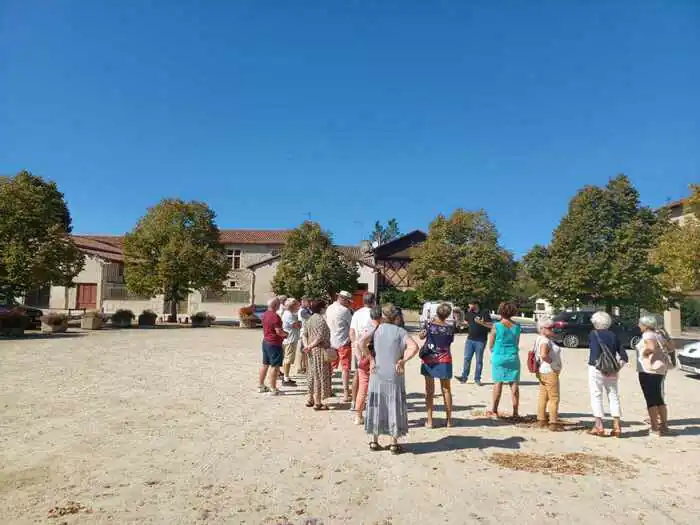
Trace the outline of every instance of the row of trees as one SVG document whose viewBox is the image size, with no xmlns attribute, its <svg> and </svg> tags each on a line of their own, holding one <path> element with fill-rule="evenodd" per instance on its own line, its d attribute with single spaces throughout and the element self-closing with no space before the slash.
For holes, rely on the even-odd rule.
<svg viewBox="0 0 700 525">
<path fill-rule="evenodd" d="M 700 222 L 691 220 L 680 226 L 669 222 L 666 211 L 654 211 L 640 204 L 638 193 L 626 176 L 618 175 L 604 187 L 586 186 L 573 197 L 548 246 L 536 246 L 519 262 L 500 244 L 498 231 L 485 212 L 458 210 L 448 216 L 439 215 L 430 225 L 426 242 L 416 255 L 409 269 L 420 299 L 449 299 L 465 305 L 469 297 L 479 297 L 486 306 L 495 306 L 500 300 L 516 298 L 522 305 L 538 294 L 561 306 L 583 303 L 656 309 L 679 300 L 683 290 L 700 289 Z M 147 211 L 124 241 L 125 277 L 128 290 L 140 295 L 164 295 L 174 309 L 191 291 L 206 288 L 219 290 L 230 268 L 223 251 L 214 213 L 205 203 L 166 199 Z M 70 238 L 71 220 L 66 202 L 56 185 L 24 171 L 13 177 L 0 177 L 0 293 L 7 297 L 19 296 L 48 283 L 69 286 L 83 267 L 83 257 Z M 339 256 L 331 235 L 317 223 L 307 221 L 289 234 L 273 284 L 275 292 L 295 296 L 331 297 L 341 289 L 356 290 L 358 274 L 353 262 Z M 381 245 L 401 235 L 394 218 L 385 226 L 377 222 L 369 238 Z M 688 210 L 700 211 L 700 186 L 694 186 Z"/>
</svg>

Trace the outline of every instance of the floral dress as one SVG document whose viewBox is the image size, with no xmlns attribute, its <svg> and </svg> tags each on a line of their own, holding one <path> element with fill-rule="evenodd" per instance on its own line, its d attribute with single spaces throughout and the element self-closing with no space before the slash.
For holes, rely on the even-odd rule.
<svg viewBox="0 0 700 525">
<path fill-rule="evenodd" d="M 313 314 L 305 323 L 303 329 L 303 335 L 308 344 L 317 344 L 309 354 L 309 361 L 307 369 L 308 396 L 311 401 L 319 401 L 331 397 L 331 372 L 328 363 L 325 359 L 326 353 L 326 349 L 330 348 L 330 330 L 323 316 L 319 314 Z"/>
<path fill-rule="evenodd" d="M 454 330 L 452 326 L 434 323 L 430 323 L 426 329 L 426 340 L 423 347 L 422 356 L 421 374 L 425 376 L 440 379 L 448 379 L 452 377 L 452 366 L 451 345 L 454 340 Z"/>
</svg>

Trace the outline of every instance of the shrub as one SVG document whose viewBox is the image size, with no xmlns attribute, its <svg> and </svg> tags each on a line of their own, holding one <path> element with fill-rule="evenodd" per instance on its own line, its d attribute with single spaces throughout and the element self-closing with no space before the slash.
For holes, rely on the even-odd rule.
<svg viewBox="0 0 700 525">
<path fill-rule="evenodd" d="M 68 323 L 68 316 L 64 314 L 51 313 L 41 317 L 41 322 L 49 326 L 56 327 L 61 326 Z"/>
<path fill-rule="evenodd" d="M 700 300 L 689 298 L 685 298 L 681 304 L 681 314 L 682 322 L 684 327 L 700 327 Z"/>
<path fill-rule="evenodd" d="M 155 326 L 156 320 L 158 316 L 156 313 L 151 310 L 145 310 L 138 316 L 138 326 Z"/>
<path fill-rule="evenodd" d="M 400 308 L 410 310 L 420 310 L 422 306 L 416 290 L 407 290 L 403 291 L 395 288 L 389 288 L 380 293 L 380 303 L 391 303 Z"/>
<path fill-rule="evenodd" d="M 125 309 L 119 309 L 113 314 L 111 318 L 113 322 L 118 323 L 125 323 L 123 324 L 129 323 L 135 319 L 135 315 L 131 310 Z"/>
<path fill-rule="evenodd" d="M 216 317 L 206 312 L 197 312 L 191 316 L 191 321 L 194 323 L 204 324 L 207 323 L 213 323 L 216 319 Z"/>
<path fill-rule="evenodd" d="M 255 317 L 255 312 L 254 307 L 250 306 L 248 306 L 240 308 L 238 313 L 240 319 Z"/>
</svg>

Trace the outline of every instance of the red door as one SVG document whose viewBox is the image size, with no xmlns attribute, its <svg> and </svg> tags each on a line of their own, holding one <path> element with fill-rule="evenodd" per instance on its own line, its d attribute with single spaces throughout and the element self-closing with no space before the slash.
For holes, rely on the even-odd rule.
<svg viewBox="0 0 700 525">
<path fill-rule="evenodd" d="M 353 293 L 353 310 L 357 310 L 363 307 L 363 299 L 364 295 L 368 292 L 367 288 L 369 287 L 365 284 L 360 284 L 359 286 L 360 288 Z"/>
<path fill-rule="evenodd" d="M 76 309 L 96 309 L 97 284 L 93 283 L 82 283 L 77 285 L 77 292 Z"/>
</svg>

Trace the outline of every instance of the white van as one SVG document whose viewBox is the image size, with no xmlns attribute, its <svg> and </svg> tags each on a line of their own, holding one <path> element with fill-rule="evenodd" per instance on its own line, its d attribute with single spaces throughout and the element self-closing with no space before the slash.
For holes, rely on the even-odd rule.
<svg viewBox="0 0 700 525">
<path fill-rule="evenodd" d="M 455 327 L 455 331 L 458 332 L 461 330 L 461 326 L 463 322 L 463 317 L 461 309 L 449 301 L 432 301 L 424 303 L 419 320 L 421 327 L 423 327 L 436 317 L 437 308 L 442 304 L 447 304 L 451 306 L 452 310 L 451 314 L 447 319 L 447 323 Z"/>
</svg>

